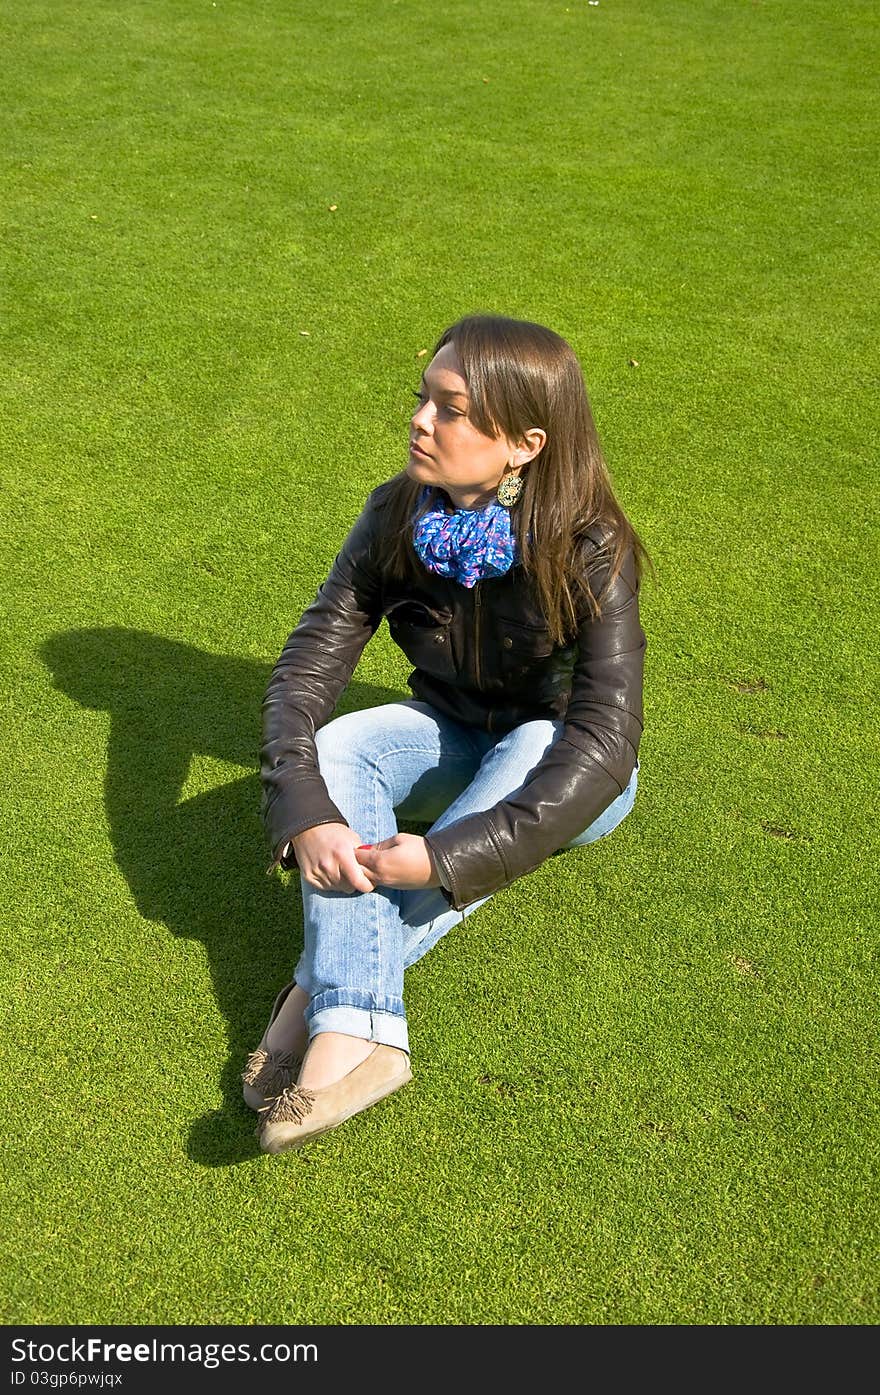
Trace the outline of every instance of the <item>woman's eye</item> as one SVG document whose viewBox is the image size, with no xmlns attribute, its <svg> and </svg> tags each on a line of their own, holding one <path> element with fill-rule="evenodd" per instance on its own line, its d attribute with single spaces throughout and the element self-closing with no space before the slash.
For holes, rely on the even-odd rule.
<svg viewBox="0 0 880 1395">
<path fill-rule="evenodd" d="M 444 409 L 452 416 L 462 417 L 466 414 L 447 405 Z M 419 403 L 423 403 L 426 399 L 423 393 L 416 390 L 411 390 L 413 396 L 417 399 Z"/>
</svg>

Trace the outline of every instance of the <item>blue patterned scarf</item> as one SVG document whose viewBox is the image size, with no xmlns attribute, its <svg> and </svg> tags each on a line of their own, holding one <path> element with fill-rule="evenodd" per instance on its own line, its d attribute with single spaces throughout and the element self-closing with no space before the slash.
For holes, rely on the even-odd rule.
<svg viewBox="0 0 880 1395">
<path fill-rule="evenodd" d="M 414 522 L 413 545 L 427 569 L 443 576 L 451 577 L 467 588 L 471 588 L 481 579 L 504 574 L 519 558 L 516 536 L 511 527 L 510 510 L 493 499 L 484 508 L 477 510 L 458 509 L 449 515 L 442 506 L 424 514 Z M 431 492 L 431 486 L 424 486 L 416 500 L 416 514 Z"/>
</svg>

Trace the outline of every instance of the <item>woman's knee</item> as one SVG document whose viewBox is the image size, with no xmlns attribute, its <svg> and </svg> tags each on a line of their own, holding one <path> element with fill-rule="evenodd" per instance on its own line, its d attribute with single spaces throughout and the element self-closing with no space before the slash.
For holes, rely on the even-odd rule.
<svg viewBox="0 0 880 1395">
<path fill-rule="evenodd" d="M 369 710 L 344 714 L 332 720 L 319 729 L 315 735 L 315 744 L 321 771 L 337 763 L 348 764 L 375 751 L 375 723 L 369 719 Z"/>
<path fill-rule="evenodd" d="M 318 730 L 315 735 L 315 745 L 319 770 L 331 799 L 341 807 L 346 795 L 357 782 L 358 774 L 363 768 L 364 733 L 362 727 L 353 719 L 362 714 L 350 713 L 334 719 Z"/>
<path fill-rule="evenodd" d="M 564 725 L 563 721 L 548 719 L 538 719 L 521 724 L 509 732 L 498 741 L 493 749 L 500 758 L 509 756 L 526 770 L 532 769 L 561 735 Z"/>
<path fill-rule="evenodd" d="M 417 721 L 424 722 L 424 718 L 405 709 L 407 704 L 386 704 L 343 714 L 324 725 L 315 733 L 315 743 L 320 771 L 325 777 L 334 770 L 380 769 L 388 754 L 399 747 Z"/>
</svg>

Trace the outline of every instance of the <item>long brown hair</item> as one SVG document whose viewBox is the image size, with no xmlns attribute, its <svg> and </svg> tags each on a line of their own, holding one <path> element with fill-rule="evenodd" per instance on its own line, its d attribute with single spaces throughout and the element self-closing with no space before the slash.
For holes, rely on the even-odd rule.
<svg viewBox="0 0 880 1395">
<path fill-rule="evenodd" d="M 617 502 L 596 429 L 580 364 L 569 344 L 558 334 L 539 324 L 495 315 L 473 314 L 460 319 L 441 333 L 431 356 L 452 341 L 468 385 L 470 421 L 485 435 L 519 441 L 531 427 L 544 429 L 547 438 L 540 452 L 520 471 L 524 488 L 510 515 L 525 573 L 534 579 L 535 591 L 555 644 L 566 644 L 573 636 L 585 601 L 595 619 L 602 618 L 602 595 L 618 575 L 631 548 L 637 587 L 646 563 L 655 575 L 654 565 L 642 541 Z M 412 544 L 412 525 L 422 484 L 403 471 L 389 480 L 379 496 L 388 509 L 389 567 L 397 577 L 416 581 L 424 570 Z M 587 531 L 600 528 L 599 546 L 590 552 L 589 570 L 599 567 L 606 575 L 598 595 L 593 594 L 580 547 Z M 423 508 L 439 508 L 438 496 L 446 493 L 434 486 Z"/>
</svg>

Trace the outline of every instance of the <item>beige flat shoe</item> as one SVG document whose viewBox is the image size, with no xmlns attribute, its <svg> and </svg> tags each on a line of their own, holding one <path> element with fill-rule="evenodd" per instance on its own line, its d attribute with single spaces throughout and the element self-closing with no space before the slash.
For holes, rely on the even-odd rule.
<svg viewBox="0 0 880 1395">
<path fill-rule="evenodd" d="M 311 1090 L 293 1083 L 260 1111 L 261 1120 L 258 1130 L 261 1150 L 272 1154 L 296 1148 L 331 1129 L 400 1088 L 412 1079 L 409 1056 L 404 1050 L 379 1043 L 363 1062 L 339 1080 L 324 1088 Z"/>
<path fill-rule="evenodd" d="M 283 1005 L 296 982 L 292 980 L 280 990 L 275 1001 L 270 1018 L 258 1048 L 248 1056 L 246 1066 L 241 1076 L 243 1083 L 243 1098 L 250 1108 L 256 1111 L 263 1109 L 296 1079 L 302 1064 L 303 1056 L 292 1053 L 266 1049 L 266 1038 Z"/>
</svg>

